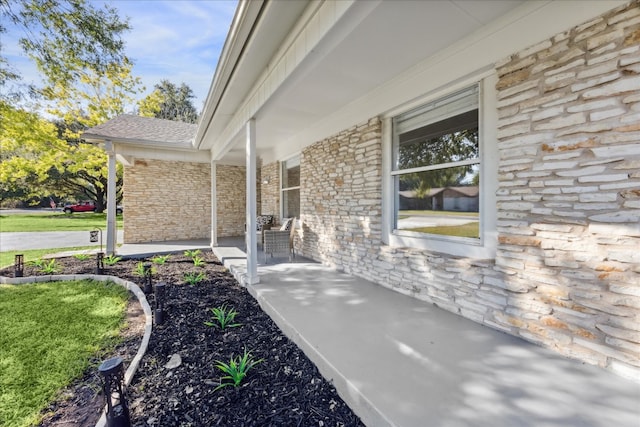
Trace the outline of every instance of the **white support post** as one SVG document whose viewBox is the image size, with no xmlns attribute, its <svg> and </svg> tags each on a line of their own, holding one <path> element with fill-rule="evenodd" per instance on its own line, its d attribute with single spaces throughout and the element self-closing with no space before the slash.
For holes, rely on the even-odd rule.
<svg viewBox="0 0 640 427">
<path fill-rule="evenodd" d="M 217 182 L 216 178 L 217 170 L 217 166 L 216 162 L 212 161 L 211 164 L 211 229 L 211 240 L 210 244 L 213 248 L 218 246 L 217 235 Z"/>
<path fill-rule="evenodd" d="M 116 215 L 116 164 L 115 149 L 112 142 L 106 139 L 104 146 L 108 156 L 108 171 L 107 204 L 107 228 L 106 251 L 107 255 L 114 255 L 116 251 L 117 230 Z"/>
<path fill-rule="evenodd" d="M 250 119 L 246 124 L 246 222 L 246 233 L 247 261 L 247 267 L 246 284 L 257 284 L 259 280 L 257 272 L 257 237 L 256 233 L 257 225 L 257 219 L 256 215 L 257 207 L 256 172 L 256 130 L 255 119 Z"/>
</svg>

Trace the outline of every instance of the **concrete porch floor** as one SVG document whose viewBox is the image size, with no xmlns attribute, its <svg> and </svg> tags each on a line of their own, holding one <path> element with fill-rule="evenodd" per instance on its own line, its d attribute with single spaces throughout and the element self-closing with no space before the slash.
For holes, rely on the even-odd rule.
<svg viewBox="0 0 640 427">
<path fill-rule="evenodd" d="M 368 426 L 619 426 L 640 427 L 640 385 L 599 368 L 564 358 L 549 350 L 480 325 L 429 304 L 301 258 L 291 264 L 285 256 L 259 266 L 260 283 L 247 288 L 289 338 L 298 344 L 326 378 L 332 380 L 341 396 Z M 220 245 L 212 249 L 241 282 L 246 270 L 242 239 L 221 239 Z"/>
</svg>

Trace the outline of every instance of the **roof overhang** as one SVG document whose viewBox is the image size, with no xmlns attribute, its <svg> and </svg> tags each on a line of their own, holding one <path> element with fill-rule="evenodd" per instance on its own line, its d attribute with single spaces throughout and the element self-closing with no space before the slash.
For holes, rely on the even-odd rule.
<svg viewBox="0 0 640 427">
<path fill-rule="evenodd" d="M 244 128 L 248 120 L 255 119 L 257 155 L 265 162 L 285 158 L 310 144 L 377 115 L 384 114 L 430 93 L 436 93 L 446 86 L 481 70 L 491 70 L 497 61 L 623 4 L 625 0 L 563 1 L 487 0 L 399 1 L 289 1 L 269 0 L 257 2 L 241 0 L 206 102 L 195 141 L 197 148 L 211 150 L 212 161 L 242 164 L 245 158 Z"/>
</svg>

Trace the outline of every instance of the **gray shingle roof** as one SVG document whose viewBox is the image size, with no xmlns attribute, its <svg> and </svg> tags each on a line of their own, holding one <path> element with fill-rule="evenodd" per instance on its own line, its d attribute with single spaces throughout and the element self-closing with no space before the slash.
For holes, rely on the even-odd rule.
<svg viewBox="0 0 640 427">
<path fill-rule="evenodd" d="M 83 138 L 92 141 L 111 140 L 115 142 L 146 143 L 157 145 L 180 146 L 191 149 L 198 125 L 175 121 L 125 114 L 117 117 L 104 123 L 86 130 L 83 134 Z"/>
</svg>

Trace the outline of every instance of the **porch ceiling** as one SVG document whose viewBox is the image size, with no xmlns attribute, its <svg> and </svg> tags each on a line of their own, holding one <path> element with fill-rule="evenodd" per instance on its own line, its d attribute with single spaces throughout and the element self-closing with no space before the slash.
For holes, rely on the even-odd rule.
<svg viewBox="0 0 640 427">
<path fill-rule="evenodd" d="M 423 60 L 432 56 L 491 22 L 521 4 L 524 0 L 483 0 L 402 1 L 354 2 L 329 31 L 264 102 L 255 113 L 258 156 L 273 161 L 275 146 L 295 142 L 296 134 L 313 125 Z M 242 131 L 232 136 L 232 141 L 221 160 L 226 163 L 244 164 L 244 139 Z M 213 144 L 226 143 L 217 139 L 220 135 L 207 134 L 200 148 L 212 148 Z M 288 24 L 292 26 L 296 24 L 289 20 Z"/>
</svg>

